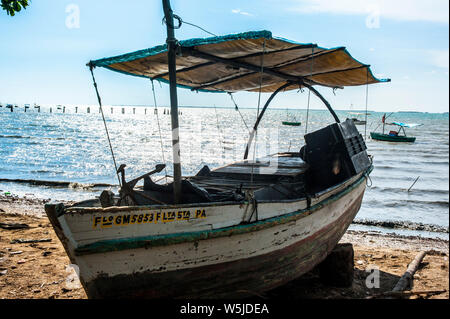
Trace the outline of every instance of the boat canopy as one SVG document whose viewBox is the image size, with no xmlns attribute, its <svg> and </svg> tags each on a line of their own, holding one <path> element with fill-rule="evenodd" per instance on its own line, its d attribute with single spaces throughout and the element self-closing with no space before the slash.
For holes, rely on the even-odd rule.
<svg viewBox="0 0 450 319">
<path fill-rule="evenodd" d="M 271 31 L 254 31 L 242 33 L 206 38 L 195 38 L 178 42 L 176 65 L 178 86 L 197 91 L 218 92 L 257 91 L 268 92 L 274 92 L 282 86 L 291 83 L 284 90 L 298 89 L 305 86 L 318 85 L 335 88 L 342 88 L 346 86 L 356 86 L 390 81 L 390 79 L 377 79 L 370 70 L 370 65 L 364 64 L 354 59 L 344 47 L 328 49 L 320 47 L 314 44 L 303 44 L 281 38 L 273 37 Z M 108 58 L 91 61 L 89 65 L 93 67 L 104 67 L 118 72 L 168 83 L 169 79 L 167 44 Z"/>
<path fill-rule="evenodd" d="M 402 127 L 412 128 L 415 127 L 423 125 L 423 124 L 412 123 L 410 124 L 398 122 L 394 122 L 391 124 L 396 125 Z"/>
</svg>

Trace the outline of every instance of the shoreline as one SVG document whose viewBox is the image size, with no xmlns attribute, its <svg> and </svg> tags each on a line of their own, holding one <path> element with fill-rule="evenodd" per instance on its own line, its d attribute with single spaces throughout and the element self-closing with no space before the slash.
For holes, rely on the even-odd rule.
<svg viewBox="0 0 450 319">
<path fill-rule="evenodd" d="M 378 232 L 348 230 L 339 243 L 353 243 L 355 269 L 353 286 L 349 288 L 335 288 L 323 286 L 315 270 L 274 290 L 265 293 L 258 297 L 272 299 L 331 299 L 361 299 L 376 296 L 393 288 L 417 253 L 423 250 L 429 251 L 422 262 L 423 266 L 415 273 L 413 291 L 442 291 L 438 294 L 407 296 L 412 299 L 419 298 L 449 299 L 449 240 L 416 236 L 404 236 L 393 234 L 382 234 Z M 0 195 L 0 223 L 26 224 L 28 228 L 10 229 L 0 228 L 0 299 L 35 299 L 83 299 L 87 297 L 77 278 L 73 280 L 73 270 L 69 267 L 70 261 L 44 212 L 43 205 L 50 201 L 31 198 L 8 197 Z M 367 269 L 373 266 L 378 267 L 380 272 L 380 288 L 368 288 L 365 282 L 369 273 Z"/>
</svg>

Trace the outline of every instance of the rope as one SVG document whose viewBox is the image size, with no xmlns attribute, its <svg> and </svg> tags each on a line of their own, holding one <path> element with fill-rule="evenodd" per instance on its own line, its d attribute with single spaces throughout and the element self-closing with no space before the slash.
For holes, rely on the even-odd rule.
<svg viewBox="0 0 450 319">
<path fill-rule="evenodd" d="M 218 36 L 217 35 L 210 32 L 199 26 L 189 22 L 182 20 L 182 18 L 177 15 L 173 14 L 173 18 L 177 20 L 178 20 L 178 26 L 170 26 L 174 29 L 180 29 L 183 23 L 190 25 L 199 29 L 211 35 L 216 36 Z M 167 24 L 165 17 L 161 20 L 163 24 Z"/>
<path fill-rule="evenodd" d="M 225 149 L 223 143 L 223 133 L 221 131 L 219 124 L 218 113 L 217 115 L 216 105 L 214 105 L 214 107 L 216 118 L 216 122 L 219 135 L 219 141 L 223 152 Z"/>
<path fill-rule="evenodd" d="M 369 84 L 368 82 L 369 72 L 369 68 L 367 68 L 366 75 L 366 101 L 365 118 L 365 130 L 364 139 L 366 140 L 367 122 L 368 104 L 368 88 Z"/>
<path fill-rule="evenodd" d="M 218 35 L 212 33 L 197 25 L 184 21 L 181 22 L 185 22 L 183 23 L 196 27 L 201 30 L 211 35 L 216 36 Z M 181 21 L 181 18 L 180 19 Z"/>
<path fill-rule="evenodd" d="M 230 94 L 231 99 L 233 102 L 235 106 L 235 110 L 238 111 L 239 114 L 241 118 L 249 133 L 251 133 L 249 128 L 244 118 L 239 109 L 237 104 L 234 99 L 231 92 L 228 92 L 229 96 Z"/>
<path fill-rule="evenodd" d="M 261 68 L 260 83 L 258 101 L 257 110 L 257 114 L 256 119 L 258 119 L 259 115 L 260 104 L 262 87 L 262 83 L 264 67 L 264 58 L 266 41 L 264 38 L 263 47 L 263 52 L 261 56 Z M 256 129 L 255 134 L 254 148 L 253 157 L 253 161 L 251 173 L 251 185 L 253 185 L 254 166 L 255 162 L 256 150 L 257 138 L 258 134 Z"/>
<path fill-rule="evenodd" d="M 164 150 L 162 137 L 160 124 L 157 104 L 156 100 L 156 96 L 154 86 L 153 80 L 151 79 L 149 80 L 151 80 L 154 103 L 154 106 L 156 111 L 157 121 L 159 133 L 161 149 L 162 155 L 163 163 L 166 164 L 164 153 Z M 165 172 L 166 184 L 168 179 L 167 169 L 166 167 L 164 168 Z"/>
<path fill-rule="evenodd" d="M 120 187 L 122 187 L 121 181 L 119 176 L 118 169 L 116 162 L 115 157 L 112 146 L 108 130 L 102 106 L 101 98 L 99 94 L 97 84 L 94 76 L 93 69 L 94 68 L 92 64 L 90 62 L 89 66 L 93 81 L 93 83 L 96 93 L 103 121 L 108 141 L 115 169 L 116 174 L 119 182 Z"/>
<path fill-rule="evenodd" d="M 305 131 L 305 135 L 306 135 L 308 131 L 309 114 L 310 104 L 310 100 L 311 90 L 312 89 L 308 88 L 308 96 L 307 109 L 306 120 Z M 310 75 L 311 77 L 313 73 L 314 59 L 314 44 L 312 47 L 312 53 L 311 66 Z"/>
</svg>

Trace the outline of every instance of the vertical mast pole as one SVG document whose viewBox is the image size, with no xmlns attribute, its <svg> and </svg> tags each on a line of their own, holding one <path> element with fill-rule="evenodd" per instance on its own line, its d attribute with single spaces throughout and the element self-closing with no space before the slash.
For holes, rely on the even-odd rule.
<svg viewBox="0 0 450 319">
<path fill-rule="evenodd" d="M 162 0 L 163 7 L 167 29 L 167 39 L 166 41 L 168 49 L 168 56 L 169 78 L 170 90 L 171 112 L 172 141 L 173 157 L 173 163 L 174 181 L 173 185 L 174 195 L 174 203 L 180 203 L 181 199 L 181 165 L 180 156 L 179 133 L 178 110 L 176 79 L 176 51 L 177 41 L 174 34 L 173 12 L 171 8 L 169 0 Z"/>
</svg>

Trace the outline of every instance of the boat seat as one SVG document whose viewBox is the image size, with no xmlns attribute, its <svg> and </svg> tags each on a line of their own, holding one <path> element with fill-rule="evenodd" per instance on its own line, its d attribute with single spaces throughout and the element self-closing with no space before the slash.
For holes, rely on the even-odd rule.
<svg viewBox="0 0 450 319">
<path fill-rule="evenodd" d="M 195 184 L 188 180 L 181 180 L 182 198 L 184 203 L 194 202 L 198 201 L 203 202 L 210 202 L 212 201 L 211 197 L 208 192 L 204 189 Z M 149 176 L 144 178 L 144 183 L 143 190 L 146 191 L 173 194 L 173 182 L 166 185 L 162 185 L 154 183 Z"/>
<path fill-rule="evenodd" d="M 251 179 L 252 174 L 255 181 L 270 181 L 274 182 L 280 179 L 295 179 L 303 174 L 307 171 L 309 166 L 299 155 L 299 153 L 281 153 L 263 157 L 255 160 L 246 160 L 238 162 L 215 169 L 210 172 L 210 175 L 214 177 L 247 179 Z"/>
</svg>

